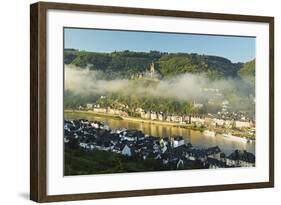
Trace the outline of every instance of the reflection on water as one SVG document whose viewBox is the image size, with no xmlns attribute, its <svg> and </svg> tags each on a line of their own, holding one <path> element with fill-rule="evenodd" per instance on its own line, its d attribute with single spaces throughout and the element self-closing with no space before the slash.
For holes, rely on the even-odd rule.
<svg viewBox="0 0 281 205">
<path fill-rule="evenodd" d="M 200 131 L 196 131 L 188 129 L 169 126 L 164 126 L 156 124 L 141 123 L 123 120 L 116 119 L 97 116 L 92 115 L 88 114 L 76 113 L 65 113 L 65 119 L 86 119 L 92 121 L 102 121 L 109 125 L 110 128 L 113 129 L 123 128 L 140 130 L 144 133 L 149 135 L 161 137 L 166 137 L 178 135 L 182 136 L 196 148 L 206 148 L 218 145 L 224 153 L 228 155 L 236 149 L 245 150 L 252 153 L 255 153 L 255 143 L 247 143 L 239 141 L 226 138 L 221 135 L 216 135 L 215 137 L 205 136 Z"/>
</svg>

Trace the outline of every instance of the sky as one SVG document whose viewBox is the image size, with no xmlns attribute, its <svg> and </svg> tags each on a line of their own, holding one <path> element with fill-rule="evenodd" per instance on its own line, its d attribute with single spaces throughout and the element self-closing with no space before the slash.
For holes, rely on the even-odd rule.
<svg viewBox="0 0 281 205">
<path fill-rule="evenodd" d="M 74 48 L 80 50 L 99 52 L 109 52 L 126 50 L 148 52 L 152 50 L 155 50 L 163 52 L 176 53 L 178 52 L 193 53 L 218 56 L 224 57 L 230 60 L 234 63 L 239 62 L 246 62 L 255 58 L 255 37 L 249 37 L 228 36 L 210 35 L 186 34 L 169 33 L 130 31 L 103 30 L 96 29 L 64 28 L 64 48 Z"/>
</svg>

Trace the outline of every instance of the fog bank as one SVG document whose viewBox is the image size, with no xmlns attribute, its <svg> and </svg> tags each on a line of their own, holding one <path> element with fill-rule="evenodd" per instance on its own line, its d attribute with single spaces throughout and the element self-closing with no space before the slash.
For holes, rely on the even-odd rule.
<svg viewBox="0 0 281 205">
<path fill-rule="evenodd" d="M 120 92 L 125 95 L 133 95 L 151 97 L 162 97 L 188 101 L 193 100 L 201 101 L 203 100 L 207 100 L 217 95 L 228 93 L 238 92 L 240 97 L 243 96 L 248 96 L 251 90 L 248 84 L 239 79 L 230 78 L 221 80 L 209 80 L 204 74 L 192 74 L 188 73 L 176 76 L 168 79 L 164 79 L 150 86 L 146 86 L 140 81 L 135 81 L 124 79 L 105 80 L 101 79 L 102 73 L 97 71 L 65 65 L 65 89 L 70 90 L 78 94 L 85 95 L 105 95 L 111 92 Z M 206 90 L 211 88 L 215 90 Z"/>
</svg>

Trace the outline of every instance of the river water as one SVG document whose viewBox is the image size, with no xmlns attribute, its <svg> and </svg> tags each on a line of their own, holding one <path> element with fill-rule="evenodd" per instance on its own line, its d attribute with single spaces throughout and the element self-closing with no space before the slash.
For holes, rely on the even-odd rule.
<svg viewBox="0 0 281 205">
<path fill-rule="evenodd" d="M 165 137 L 174 136 L 178 135 L 183 136 L 186 141 L 191 143 L 194 147 L 199 148 L 206 148 L 218 145 L 222 151 L 227 155 L 231 154 L 235 149 L 246 150 L 251 153 L 255 154 L 255 143 L 246 143 L 239 140 L 235 140 L 227 138 L 221 135 L 216 135 L 215 137 L 205 136 L 202 132 L 184 128 L 168 126 L 161 125 L 157 124 L 143 123 L 129 121 L 97 116 L 89 114 L 79 113 L 65 113 L 64 118 L 69 120 L 78 119 L 86 119 L 90 121 L 100 121 L 105 123 L 112 129 L 117 129 L 121 128 L 134 129 L 141 130 L 145 134 L 160 137 Z"/>
</svg>

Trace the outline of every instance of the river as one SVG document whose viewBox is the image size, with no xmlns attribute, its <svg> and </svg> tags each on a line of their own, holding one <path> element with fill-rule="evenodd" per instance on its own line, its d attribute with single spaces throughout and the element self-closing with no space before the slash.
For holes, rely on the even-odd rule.
<svg viewBox="0 0 281 205">
<path fill-rule="evenodd" d="M 183 136 L 186 142 L 190 142 L 194 147 L 199 148 L 206 148 L 218 145 L 222 151 L 227 155 L 231 154 L 235 149 L 246 150 L 251 153 L 255 154 L 255 143 L 247 143 L 237 140 L 229 139 L 221 135 L 216 135 L 215 137 L 205 136 L 202 132 L 184 128 L 169 126 L 165 126 L 157 124 L 145 123 L 134 122 L 130 121 L 104 117 L 92 115 L 93 114 L 77 113 L 65 113 L 64 115 L 65 119 L 69 120 L 78 119 L 86 119 L 90 121 L 101 121 L 105 123 L 112 129 L 124 128 L 141 130 L 143 133 L 154 136 L 163 137 L 175 136 L 178 135 Z"/>
</svg>

